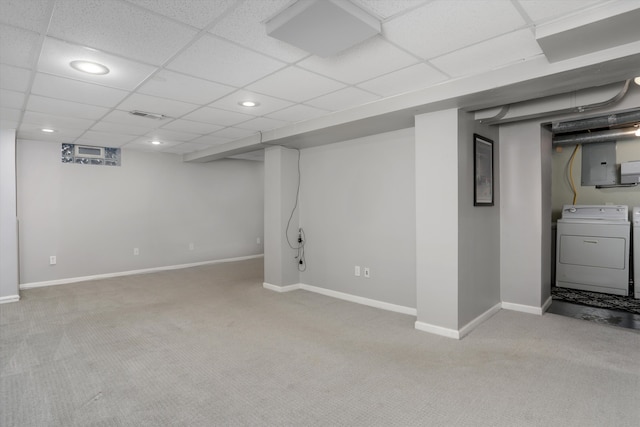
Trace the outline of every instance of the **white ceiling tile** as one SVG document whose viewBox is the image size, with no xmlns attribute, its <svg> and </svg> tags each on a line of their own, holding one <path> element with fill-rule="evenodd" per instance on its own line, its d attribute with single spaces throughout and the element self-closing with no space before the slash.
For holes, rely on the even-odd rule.
<svg viewBox="0 0 640 427">
<path fill-rule="evenodd" d="M 0 64 L 0 88 L 5 89 L 24 92 L 28 90 L 31 72 L 27 69 L 15 67 L 3 64 Z"/>
<path fill-rule="evenodd" d="M 298 104 L 267 115 L 268 118 L 279 120 L 285 122 L 296 122 L 313 119 L 328 114 L 328 111 L 304 105 Z M 244 123 L 241 127 L 246 127 Z"/>
<path fill-rule="evenodd" d="M 18 130 L 16 139 L 22 140 L 49 141 L 53 143 L 73 143 L 76 139 L 84 131 L 75 129 L 58 129 L 58 131 L 54 133 L 45 133 L 41 132 L 40 128 L 30 124 L 23 123 Z"/>
<path fill-rule="evenodd" d="M 383 25 L 383 33 L 387 39 L 403 47 L 425 59 L 429 59 L 522 27 L 526 25 L 525 21 L 511 2 L 507 1 L 485 0 L 436 0 L 409 13 L 389 21 Z"/>
<path fill-rule="evenodd" d="M 175 59 L 166 68 L 225 84 L 240 87 L 282 68 L 285 64 L 281 62 L 209 35 L 205 35 L 184 51 Z"/>
<path fill-rule="evenodd" d="M 149 132 L 145 135 L 154 139 L 158 139 L 162 141 L 170 141 L 185 142 L 190 141 L 196 138 L 200 137 L 200 135 L 194 133 L 182 132 L 174 131 L 166 129 L 156 129 Z"/>
<path fill-rule="evenodd" d="M 23 122 L 20 127 L 18 136 L 22 138 L 25 133 L 27 133 L 33 136 L 37 136 L 37 139 L 54 141 L 61 138 L 74 139 L 80 136 L 84 131 L 84 129 L 65 128 L 63 127 L 56 128 L 54 133 L 46 133 L 41 131 L 43 126 L 36 124 Z"/>
<path fill-rule="evenodd" d="M 343 110 L 380 99 L 380 96 L 378 96 L 360 89 L 352 87 L 348 87 L 337 91 L 314 99 L 307 102 L 305 104 L 332 111 L 338 111 Z"/>
<path fill-rule="evenodd" d="M 23 119 L 24 122 L 36 125 L 42 128 L 49 128 L 57 130 L 58 128 L 75 129 L 88 129 L 94 124 L 94 120 L 85 119 L 73 117 L 61 116 L 51 114 L 47 114 L 29 111 L 25 111 Z"/>
<path fill-rule="evenodd" d="M 21 114 L 21 110 L 12 108 L 1 107 L 0 110 L 0 116 L 3 120 L 7 120 L 13 122 L 17 122 L 20 120 Z"/>
<path fill-rule="evenodd" d="M 544 20 L 551 19 L 573 12 L 579 11 L 593 4 L 600 3 L 603 1 L 599 0 L 520 0 L 518 1 L 530 18 L 536 23 Z"/>
<path fill-rule="evenodd" d="M 49 97 L 55 98 L 87 104 L 108 107 L 114 107 L 127 95 L 126 91 L 102 86 L 98 85 L 41 73 L 37 73 L 32 88 L 32 93 Z"/>
<path fill-rule="evenodd" d="M 201 29 L 210 24 L 236 2 L 236 0 L 218 0 L 212 1 L 200 0 L 196 1 L 190 0 L 126 0 L 128 1 L 163 15 Z"/>
<path fill-rule="evenodd" d="M 233 138 L 227 138 L 211 135 L 207 135 L 200 137 L 189 142 L 191 143 L 196 143 L 200 144 L 204 146 L 211 146 L 223 144 L 232 141 Z"/>
<path fill-rule="evenodd" d="M 414 8 L 427 2 L 427 0 L 351 0 L 364 9 L 383 19 L 386 19 L 409 9 Z"/>
<path fill-rule="evenodd" d="M 140 136 L 146 134 L 149 130 L 149 128 L 105 121 L 104 120 L 95 124 L 91 129 L 92 130 L 104 132 L 111 132 L 120 134 L 133 135 Z M 115 111 L 110 114 L 120 114 L 123 112 Z M 138 118 L 138 120 L 143 120 L 145 119 Z"/>
<path fill-rule="evenodd" d="M 284 126 L 288 124 L 288 122 L 273 119 L 264 117 L 260 117 L 238 125 L 243 128 L 256 131 L 265 131 L 279 128 Z"/>
<path fill-rule="evenodd" d="M 297 65 L 301 67 L 346 83 L 355 84 L 419 62 L 416 58 L 402 51 L 379 37 L 375 37 L 334 57 L 324 58 L 313 56 L 302 61 Z"/>
<path fill-rule="evenodd" d="M 293 105 L 293 103 L 261 94 L 259 94 L 245 90 L 241 90 L 231 94 L 212 103 L 208 106 L 237 112 L 250 114 L 256 116 L 262 116 L 267 114 L 287 107 Z M 239 105 L 239 101 L 249 100 L 258 102 L 258 105 L 254 107 L 246 107 Z"/>
<path fill-rule="evenodd" d="M 151 78 L 136 91 L 145 94 L 174 99 L 195 104 L 202 105 L 207 104 L 235 90 L 233 87 L 228 86 L 193 77 L 188 76 L 167 70 L 163 70 Z"/>
<path fill-rule="evenodd" d="M 176 118 L 188 113 L 199 107 L 197 105 L 148 95 L 138 94 L 133 94 L 118 105 L 118 110 L 131 111 L 136 110 L 153 113 L 161 114 L 169 117 Z"/>
<path fill-rule="evenodd" d="M 178 154 L 182 154 L 189 153 L 199 151 L 209 148 L 211 146 L 191 142 L 188 142 L 168 147 L 162 150 L 165 152 Z"/>
<path fill-rule="evenodd" d="M 118 0 L 63 0 L 57 2 L 53 14 L 49 28 L 49 35 L 101 50 L 157 65 L 164 63 L 197 34 L 196 30 L 163 17 L 149 13 L 131 4 Z"/>
<path fill-rule="evenodd" d="M 163 143 L 159 145 L 154 145 L 150 142 L 154 140 L 147 136 L 140 138 L 136 139 L 123 145 L 122 148 L 125 148 L 135 150 L 139 150 L 158 153 L 163 152 L 166 148 L 176 146 L 174 145 L 182 144 L 182 141 L 160 141 Z"/>
<path fill-rule="evenodd" d="M 50 98 L 34 95 L 30 95 L 26 108 L 29 111 L 65 116 L 69 116 L 96 120 L 107 114 L 110 110 L 106 108 L 73 102 Z"/>
<path fill-rule="evenodd" d="M 229 126 L 250 120 L 256 116 L 244 114 L 208 107 L 203 107 L 181 118 L 188 120 L 191 120 L 223 126 Z"/>
<path fill-rule="evenodd" d="M 154 139 L 152 136 L 143 136 L 132 141 L 125 145 L 128 147 L 133 146 L 138 146 L 151 148 L 155 151 L 160 151 L 164 148 L 177 145 L 183 143 L 183 141 L 160 140 L 161 144 L 156 146 L 151 143 Z"/>
<path fill-rule="evenodd" d="M 228 127 L 224 129 L 216 132 L 209 136 L 216 138 L 226 138 L 232 140 L 238 139 L 250 136 L 256 134 L 256 132 L 252 130 L 242 129 L 235 127 Z"/>
<path fill-rule="evenodd" d="M 394 95 L 427 87 L 446 80 L 448 77 L 428 65 L 421 63 L 371 80 L 357 85 L 362 88 L 381 95 L 385 97 Z"/>
<path fill-rule="evenodd" d="M 0 62 L 6 64 L 22 67 L 31 67 L 36 59 L 37 52 L 40 45 L 40 38 L 38 34 L 27 30 L 11 27 L 4 25 L 0 25 Z"/>
<path fill-rule="evenodd" d="M 542 54 L 542 51 L 529 30 L 526 29 L 498 37 L 443 56 L 430 61 L 436 66 L 452 76 L 457 77 L 481 72 L 500 67 L 516 61 L 521 61 Z"/>
<path fill-rule="evenodd" d="M 209 31 L 213 33 L 242 45 L 287 62 L 294 62 L 308 55 L 305 51 L 271 37 L 266 36 L 266 29 L 264 21 L 276 14 L 287 6 L 291 4 L 291 0 L 272 0 L 268 1 L 256 0 L 242 3 L 220 22 Z"/>
<path fill-rule="evenodd" d="M 167 123 L 169 119 L 159 120 L 136 116 L 123 111 L 115 110 L 104 117 L 103 121 L 107 123 L 114 123 L 126 126 L 133 126 L 133 129 L 144 129 L 145 133 L 152 129 L 157 128 Z M 128 131 L 124 133 L 130 133 L 135 134 L 132 132 Z M 97 125 L 93 128 L 97 130 Z"/>
<path fill-rule="evenodd" d="M 269 95 L 286 99 L 296 102 L 302 102 L 315 97 L 321 96 L 342 88 L 346 85 L 296 67 L 289 67 L 248 86 L 249 90 L 262 93 Z"/>
<path fill-rule="evenodd" d="M 221 129 L 224 127 L 217 125 L 211 124 L 181 119 L 177 119 L 162 127 L 161 129 L 166 129 L 174 131 L 186 132 L 196 134 L 202 135 L 210 133 Z"/>
<path fill-rule="evenodd" d="M 25 94 L 21 92 L 0 89 L 0 107 L 16 109 L 21 110 L 24 104 Z"/>
<path fill-rule="evenodd" d="M 38 64 L 38 71 L 111 87 L 130 90 L 135 88 L 154 72 L 157 68 L 101 52 L 96 50 L 46 37 Z M 110 71 L 104 75 L 94 75 L 82 72 L 72 68 L 69 64 L 75 60 L 84 60 L 99 63 L 108 67 Z"/>
<path fill-rule="evenodd" d="M 0 23 L 7 24 L 30 30 L 36 32 L 45 32 L 49 17 L 49 6 L 53 0 L 1 0 L 0 11 Z"/>
<path fill-rule="evenodd" d="M 121 134 L 110 132 L 87 131 L 78 139 L 77 143 L 84 143 L 88 144 L 90 141 L 94 146 L 97 142 L 100 146 L 115 147 L 119 147 L 126 143 L 132 141 L 138 137 L 134 135 Z"/>
<path fill-rule="evenodd" d="M 6 119 L 2 116 L 0 114 L 0 129 L 17 129 L 19 126 L 19 121 L 17 120 L 12 120 Z M 2 110 L 0 107 L 0 111 Z"/>
</svg>

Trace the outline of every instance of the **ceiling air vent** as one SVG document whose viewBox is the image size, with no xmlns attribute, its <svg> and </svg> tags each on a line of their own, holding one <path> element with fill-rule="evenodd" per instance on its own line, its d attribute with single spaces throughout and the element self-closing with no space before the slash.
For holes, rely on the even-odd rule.
<svg viewBox="0 0 640 427">
<path fill-rule="evenodd" d="M 129 115 L 130 114 L 141 117 L 157 120 L 162 120 L 168 117 L 162 114 L 146 112 L 137 110 L 129 111 Z"/>
</svg>

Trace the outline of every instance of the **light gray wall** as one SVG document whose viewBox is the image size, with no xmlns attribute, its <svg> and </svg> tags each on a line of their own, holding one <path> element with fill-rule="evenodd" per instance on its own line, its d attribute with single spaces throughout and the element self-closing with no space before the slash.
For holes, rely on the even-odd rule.
<svg viewBox="0 0 640 427">
<path fill-rule="evenodd" d="M 214 260 L 262 253 L 263 249 L 256 239 L 263 237 L 263 165 L 259 162 L 230 160 L 201 164 L 184 163 L 179 155 L 122 151 L 122 167 L 62 164 L 60 160 L 60 145 L 48 142 L 18 141 L 18 213 L 20 221 L 20 235 L 21 283 L 28 283 Z M 57 255 L 57 265 L 49 266 L 49 255 Z M 140 254 L 133 256 L 133 248 L 139 248 Z M 189 249 L 189 243 L 194 243 L 194 250 Z"/>
<path fill-rule="evenodd" d="M 411 308 L 416 307 L 415 268 L 415 224 L 414 129 L 406 129 L 309 149 L 302 150 L 302 184 L 300 198 L 300 224 L 305 230 L 307 239 L 306 248 L 307 270 L 300 275 L 301 282 L 307 284 Z M 370 268 L 371 278 L 355 277 L 353 268 L 357 265 Z"/>
<path fill-rule="evenodd" d="M 11 297 L 12 301 L 18 294 L 18 252 L 17 229 L 16 200 L 16 167 L 15 163 L 16 143 L 16 134 L 15 130 L 0 129 L 0 299 L 7 300 Z"/>
<path fill-rule="evenodd" d="M 300 280 L 297 261 L 294 257 L 297 253 L 287 244 L 286 228 L 289 224 L 289 241 L 293 246 L 297 245 L 298 228 L 300 211 L 298 207 L 291 215 L 295 205 L 298 183 L 298 151 L 278 146 L 265 148 L 264 192 L 265 196 L 264 212 L 265 250 L 264 281 L 269 284 L 279 286 L 285 286 L 299 283 Z"/>
<path fill-rule="evenodd" d="M 458 331 L 458 284 L 459 280 L 458 215 L 458 121 L 458 109 L 451 109 L 415 116 L 415 190 L 416 212 L 416 277 L 417 299 L 417 321 L 432 326 Z"/>
<path fill-rule="evenodd" d="M 543 262 L 542 258 L 551 258 L 540 254 L 549 254 L 550 247 L 542 247 L 550 242 L 551 224 L 549 212 L 543 212 L 543 206 L 548 206 L 551 195 L 551 188 L 545 183 L 548 178 L 542 176 L 543 172 L 548 174 L 548 168 L 542 166 L 549 163 L 551 152 L 547 144 L 541 147 L 541 131 L 540 122 L 526 122 L 502 125 L 499 133 L 501 144 L 500 151 L 501 213 L 501 237 L 500 241 L 501 261 L 501 299 L 505 302 L 539 308 L 544 302 L 542 288 L 549 285 L 543 283 L 547 260 Z"/>
<path fill-rule="evenodd" d="M 458 272 L 458 323 L 461 328 L 500 302 L 500 198 L 499 137 L 497 128 L 476 123 L 472 115 L 459 111 L 458 134 L 458 251 L 459 255 Z M 474 151 L 473 136 L 474 132 L 494 141 L 494 206 L 473 206 L 474 188 Z"/>
</svg>

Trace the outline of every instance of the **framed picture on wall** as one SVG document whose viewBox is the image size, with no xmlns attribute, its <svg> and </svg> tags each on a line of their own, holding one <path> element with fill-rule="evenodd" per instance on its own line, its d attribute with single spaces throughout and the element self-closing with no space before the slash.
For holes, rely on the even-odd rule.
<svg viewBox="0 0 640 427">
<path fill-rule="evenodd" d="M 493 165 L 493 141 L 477 134 L 474 134 L 474 200 L 474 206 L 494 206 Z"/>
</svg>

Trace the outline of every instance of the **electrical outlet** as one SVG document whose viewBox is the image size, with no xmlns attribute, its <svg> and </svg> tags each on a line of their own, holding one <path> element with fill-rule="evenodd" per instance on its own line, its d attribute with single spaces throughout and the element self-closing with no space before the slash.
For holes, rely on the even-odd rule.
<svg viewBox="0 0 640 427">
<path fill-rule="evenodd" d="M 360 275 L 361 277 L 361 271 L 360 266 L 355 266 L 355 270 L 354 272 L 355 276 L 359 277 Z"/>
<path fill-rule="evenodd" d="M 366 278 L 370 278 L 370 269 L 367 267 L 365 267 L 364 270 L 364 277 Z"/>
<path fill-rule="evenodd" d="M 194 243 L 189 243 L 189 250 L 193 251 L 195 248 Z"/>
<path fill-rule="evenodd" d="M 135 256 L 139 255 L 139 248 L 134 248 L 133 251 L 133 255 Z"/>
<path fill-rule="evenodd" d="M 50 265 L 56 265 L 57 261 L 57 260 L 56 256 L 50 256 Z"/>
</svg>

